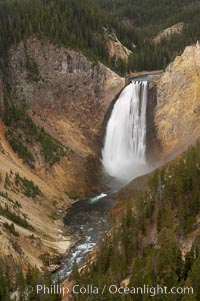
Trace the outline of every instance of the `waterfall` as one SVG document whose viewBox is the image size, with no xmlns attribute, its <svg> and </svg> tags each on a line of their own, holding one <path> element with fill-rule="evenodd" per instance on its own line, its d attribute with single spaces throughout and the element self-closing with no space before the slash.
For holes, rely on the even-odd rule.
<svg viewBox="0 0 200 301">
<path fill-rule="evenodd" d="M 137 176 L 145 173 L 147 169 L 147 165 L 145 157 L 146 151 L 146 112 L 147 102 L 148 86 L 147 81 L 135 81 L 126 86 L 115 103 L 109 120 L 107 126 L 104 146 L 102 152 L 102 161 L 105 171 L 111 176 L 125 182 L 128 182 Z"/>
</svg>

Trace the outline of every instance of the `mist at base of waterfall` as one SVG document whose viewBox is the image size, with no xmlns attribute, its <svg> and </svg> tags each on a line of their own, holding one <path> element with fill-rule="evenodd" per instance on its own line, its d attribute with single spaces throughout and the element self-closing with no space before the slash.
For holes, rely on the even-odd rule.
<svg viewBox="0 0 200 301">
<path fill-rule="evenodd" d="M 112 161 L 110 165 L 106 166 L 106 170 L 109 170 L 109 174 L 110 176 L 122 181 L 122 182 L 127 183 L 136 177 L 148 172 L 151 168 L 146 162 L 137 160 L 131 160 L 133 161 L 121 162 L 115 162 L 115 164 L 112 164 Z"/>
<path fill-rule="evenodd" d="M 123 187 L 129 183 L 133 180 L 138 177 L 146 174 L 152 171 L 155 168 L 151 165 L 150 165 L 143 161 L 133 160 L 132 162 L 128 161 L 129 162 L 120 162 L 113 164 L 110 165 L 112 166 L 107 166 L 107 169 L 103 168 L 104 175 L 106 175 L 107 176 L 106 181 L 107 186 L 109 186 L 112 192 L 113 190 L 113 192 Z M 107 171 L 107 170 L 109 170 L 109 176 Z"/>
</svg>

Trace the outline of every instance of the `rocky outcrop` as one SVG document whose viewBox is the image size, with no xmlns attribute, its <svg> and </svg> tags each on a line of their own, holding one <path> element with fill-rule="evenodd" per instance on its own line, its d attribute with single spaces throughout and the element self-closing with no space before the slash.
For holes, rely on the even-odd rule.
<svg viewBox="0 0 200 301">
<path fill-rule="evenodd" d="M 127 60 L 129 56 L 132 52 L 132 51 L 125 47 L 119 40 L 116 35 L 117 34 L 111 33 L 113 34 L 107 34 L 106 32 L 105 36 L 108 50 L 110 58 L 115 56 L 116 60 L 117 59 Z"/>
<path fill-rule="evenodd" d="M 183 22 L 179 22 L 179 23 L 173 25 L 167 28 L 162 31 L 155 37 L 154 37 L 153 41 L 155 44 L 159 44 L 162 40 L 163 39 L 170 39 L 172 35 L 180 35 L 182 32 L 184 27 L 184 23 Z"/>
<path fill-rule="evenodd" d="M 36 123 L 42 126 L 53 136 L 71 150 L 67 157 L 63 158 L 60 163 L 55 165 L 48 174 L 46 172 L 39 163 L 38 169 L 42 175 L 49 178 L 55 184 L 63 188 L 63 186 L 88 191 L 95 185 L 96 179 L 94 169 L 88 170 L 88 161 L 90 166 L 96 166 L 99 153 L 100 139 L 100 132 L 105 113 L 111 102 L 114 97 L 124 85 L 124 80 L 102 64 L 89 61 L 82 53 L 62 48 L 54 45 L 47 41 L 40 41 L 35 37 L 31 37 L 26 42 L 22 42 L 14 49 L 10 53 L 10 66 L 11 84 L 15 88 L 18 99 L 23 99 L 28 103 L 30 108 L 29 112 Z"/>
<path fill-rule="evenodd" d="M 158 103 L 155 114 L 155 122 L 157 130 L 157 137 L 161 143 L 163 155 L 164 156 L 174 151 L 179 152 L 185 149 L 189 143 L 193 143 L 200 135 L 200 47 L 198 43 L 196 45 L 187 47 L 181 56 L 176 57 L 173 63 L 169 65 L 157 84 L 157 97 Z"/>
</svg>

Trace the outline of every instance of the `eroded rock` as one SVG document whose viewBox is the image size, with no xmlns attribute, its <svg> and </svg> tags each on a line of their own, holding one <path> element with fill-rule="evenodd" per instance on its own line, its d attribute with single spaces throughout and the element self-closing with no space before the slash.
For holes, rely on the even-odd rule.
<svg viewBox="0 0 200 301">
<path fill-rule="evenodd" d="M 189 144 L 196 140 L 200 134 L 200 113 L 199 109 L 200 103 L 200 48 L 198 42 L 197 45 L 187 47 L 181 56 L 178 56 L 167 68 L 161 77 L 157 84 L 157 97 L 158 103 L 155 114 L 155 122 L 157 130 L 157 136 L 161 143 L 163 152 L 163 156 L 173 151 L 181 151 Z"/>
</svg>

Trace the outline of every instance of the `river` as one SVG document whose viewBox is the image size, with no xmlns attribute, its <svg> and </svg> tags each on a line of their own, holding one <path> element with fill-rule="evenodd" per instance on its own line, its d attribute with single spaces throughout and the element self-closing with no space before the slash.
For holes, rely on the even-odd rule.
<svg viewBox="0 0 200 301">
<path fill-rule="evenodd" d="M 76 235 L 79 234 L 81 238 L 78 242 L 70 251 L 62 263 L 59 272 L 59 276 L 62 280 L 71 274 L 74 262 L 75 260 L 80 267 L 84 262 L 84 258 L 87 253 L 93 250 L 96 245 L 105 232 L 109 230 L 111 225 L 109 217 L 109 213 L 111 208 L 115 205 L 116 201 L 106 196 L 106 194 L 102 194 L 97 196 L 80 201 L 77 202 L 71 207 L 64 220 L 65 224 L 71 229 L 72 234 Z"/>
</svg>

